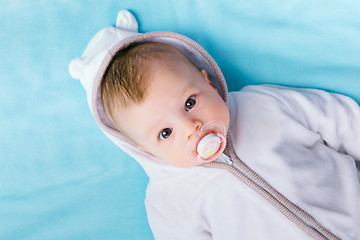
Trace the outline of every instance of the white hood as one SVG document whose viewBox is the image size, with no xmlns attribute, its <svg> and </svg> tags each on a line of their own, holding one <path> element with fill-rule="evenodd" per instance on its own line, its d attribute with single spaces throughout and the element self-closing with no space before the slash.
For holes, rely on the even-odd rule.
<svg viewBox="0 0 360 240">
<path fill-rule="evenodd" d="M 215 85 L 225 102 L 227 102 L 227 87 L 221 71 L 211 56 L 200 46 L 195 42 L 185 36 L 171 32 L 160 32 L 138 33 L 138 24 L 134 16 L 128 10 L 123 10 L 118 13 L 116 27 L 107 27 L 99 31 L 90 41 L 81 57 L 73 59 L 69 66 L 69 71 L 72 77 L 80 80 L 86 91 L 88 103 L 95 119 L 103 132 L 120 148 L 138 161 L 144 169 L 149 177 L 160 177 L 167 173 L 181 172 L 187 170 L 174 167 L 168 164 L 168 163 L 138 149 L 134 143 L 117 130 L 113 126 L 108 119 L 104 111 L 101 99 L 101 82 L 104 74 L 110 62 L 115 54 L 120 50 L 135 42 L 149 41 L 167 43 L 177 48 L 196 66 L 200 69 L 205 69 L 208 73 L 211 80 Z"/>
</svg>

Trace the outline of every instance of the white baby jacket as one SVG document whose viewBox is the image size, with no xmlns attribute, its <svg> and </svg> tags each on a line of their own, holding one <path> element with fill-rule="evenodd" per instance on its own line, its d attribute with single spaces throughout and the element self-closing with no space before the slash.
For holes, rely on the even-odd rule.
<svg viewBox="0 0 360 240">
<path fill-rule="evenodd" d="M 216 240 L 293 239 L 314 239 L 310 236 L 316 236 L 320 239 L 339 239 L 360 240 L 360 194 L 359 173 L 354 162 L 360 160 L 360 107 L 350 98 L 317 90 L 293 89 L 275 86 L 250 86 L 228 95 L 226 84 L 220 69 L 210 55 L 194 41 L 182 35 L 170 32 L 154 32 L 139 34 L 136 20 L 130 12 L 124 10 L 119 12 L 115 27 L 108 27 L 101 30 L 91 39 L 82 56 L 71 61 L 69 71 L 73 77 L 80 80 L 86 91 L 88 103 L 96 121 L 103 132 L 118 146 L 139 162 L 149 177 L 145 203 L 150 225 L 156 240 Z M 207 71 L 211 80 L 230 109 L 229 147 L 231 143 L 242 162 L 235 157 L 230 160 L 224 155 L 213 163 L 185 169 L 170 166 L 166 162 L 140 150 L 135 144 L 115 128 L 108 119 L 103 109 L 100 90 L 102 78 L 113 56 L 121 49 L 132 43 L 141 41 L 165 42 L 177 48 L 199 68 Z M 231 148 L 227 149 L 227 154 L 232 154 Z M 258 172 L 253 174 L 248 169 Z"/>
<path fill-rule="evenodd" d="M 360 192 L 359 173 L 355 165 L 355 160 L 360 160 L 360 108 L 354 101 L 344 96 L 317 90 L 303 89 L 294 89 L 276 86 L 264 86 L 248 86 L 238 92 L 234 92 L 229 94 L 230 124 L 230 137 L 237 155 L 247 164 L 287 198 L 314 217 L 322 225 L 341 239 L 360 239 Z M 177 175 L 160 178 L 150 179 L 146 197 L 146 206 L 151 227 L 156 239 L 227 239 L 314 239 L 289 220 L 265 199 L 245 185 L 241 181 L 225 170 L 195 167 Z"/>
</svg>

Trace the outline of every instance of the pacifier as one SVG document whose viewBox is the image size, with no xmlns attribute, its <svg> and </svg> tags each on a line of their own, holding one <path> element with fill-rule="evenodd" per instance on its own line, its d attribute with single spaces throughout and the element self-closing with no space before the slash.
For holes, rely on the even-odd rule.
<svg viewBox="0 0 360 240">
<path fill-rule="evenodd" d="M 205 162 L 209 162 L 215 159 L 224 151 L 226 145 L 225 130 L 225 126 L 221 121 L 215 120 L 207 123 L 202 127 L 199 131 L 191 140 L 187 145 L 186 151 L 186 155 L 189 161 L 202 163 Z"/>
</svg>

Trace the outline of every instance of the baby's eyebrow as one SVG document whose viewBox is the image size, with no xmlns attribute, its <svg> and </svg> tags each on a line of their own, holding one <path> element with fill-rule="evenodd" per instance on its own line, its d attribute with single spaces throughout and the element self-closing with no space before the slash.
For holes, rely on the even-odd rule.
<svg viewBox="0 0 360 240">
<path fill-rule="evenodd" d="M 147 139 L 151 139 L 153 137 L 151 136 L 155 130 L 157 125 L 158 125 L 158 121 L 155 121 L 155 125 L 154 123 L 150 128 L 147 129 L 146 134 Z"/>
<path fill-rule="evenodd" d="M 189 97 L 186 95 L 189 95 L 193 90 L 193 86 L 189 83 L 190 84 L 186 84 L 188 85 L 184 87 L 184 90 L 183 88 L 180 94 L 181 97 L 185 97 L 185 98 Z"/>
<path fill-rule="evenodd" d="M 155 119 L 154 122 L 154 124 L 149 127 L 146 132 L 146 135 L 147 139 L 152 139 L 153 137 L 152 135 L 157 131 L 158 127 L 162 121 L 162 119 Z M 145 120 L 146 122 L 146 119 Z"/>
</svg>

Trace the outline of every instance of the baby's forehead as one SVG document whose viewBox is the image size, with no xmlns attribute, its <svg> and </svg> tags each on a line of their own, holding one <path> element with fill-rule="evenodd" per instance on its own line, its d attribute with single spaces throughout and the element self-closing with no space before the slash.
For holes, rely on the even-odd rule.
<svg viewBox="0 0 360 240">
<path fill-rule="evenodd" d="M 185 56 L 181 55 L 177 57 L 173 57 L 166 55 L 165 54 L 163 58 L 158 58 L 148 61 L 147 64 L 150 75 L 154 75 L 159 72 L 164 71 L 162 72 L 168 71 L 169 73 L 182 74 L 186 71 L 192 72 L 193 73 L 201 71 L 191 62 Z"/>
</svg>

